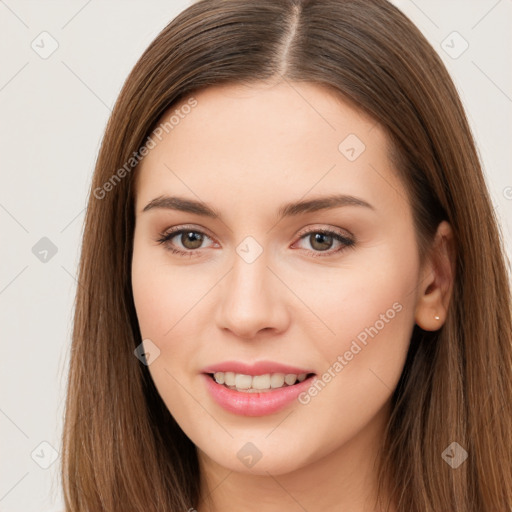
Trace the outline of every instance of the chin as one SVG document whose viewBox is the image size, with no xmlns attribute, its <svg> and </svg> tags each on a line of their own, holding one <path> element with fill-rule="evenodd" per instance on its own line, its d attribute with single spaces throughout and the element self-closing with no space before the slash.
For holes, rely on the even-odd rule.
<svg viewBox="0 0 512 512">
<path fill-rule="evenodd" d="M 258 442 L 233 440 L 231 446 L 217 445 L 218 450 L 203 452 L 218 465 L 233 472 L 264 476 L 285 474 L 293 472 L 307 465 L 312 462 L 313 454 L 308 457 L 304 451 L 302 443 L 294 443 L 288 446 L 284 446 L 284 441 L 280 442 L 277 447 L 263 440 Z M 232 456 L 227 455 L 232 452 Z"/>
</svg>

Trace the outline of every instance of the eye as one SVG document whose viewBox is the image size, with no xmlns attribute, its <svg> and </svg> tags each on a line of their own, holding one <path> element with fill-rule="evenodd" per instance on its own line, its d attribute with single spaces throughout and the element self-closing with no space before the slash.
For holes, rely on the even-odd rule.
<svg viewBox="0 0 512 512">
<path fill-rule="evenodd" d="M 314 229 L 302 234 L 299 241 L 306 240 L 310 243 L 310 245 L 314 250 L 308 250 L 313 257 L 319 257 L 330 256 L 339 253 L 349 247 L 353 247 L 356 241 L 335 231 L 324 229 Z M 338 249 L 332 250 L 328 250 L 337 242 L 339 245 Z"/>
<path fill-rule="evenodd" d="M 157 242 L 163 245 L 165 245 L 168 250 L 173 253 L 182 256 L 191 256 L 195 255 L 205 239 L 210 239 L 210 237 L 201 231 L 190 228 L 179 227 L 161 234 Z M 176 238 L 181 245 L 181 249 L 176 247 L 176 244 L 171 241 Z"/>
</svg>

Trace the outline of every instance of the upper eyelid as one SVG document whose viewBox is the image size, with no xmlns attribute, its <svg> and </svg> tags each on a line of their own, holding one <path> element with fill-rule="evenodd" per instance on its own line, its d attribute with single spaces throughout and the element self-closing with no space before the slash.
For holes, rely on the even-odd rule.
<svg viewBox="0 0 512 512">
<path fill-rule="evenodd" d="M 355 239 L 354 235 L 345 229 L 333 227 L 325 227 L 325 225 L 316 224 L 300 230 L 297 235 L 300 237 L 306 234 L 325 231 L 326 232 L 334 233 L 341 236 L 345 238 Z"/>
<path fill-rule="evenodd" d="M 165 230 L 161 233 L 161 237 L 170 237 L 172 238 L 180 233 L 188 231 L 198 233 L 205 235 L 213 241 L 215 238 L 208 233 L 208 231 L 202 228 L 197 228 L 190 226 L 185 225 L 181 226 L 178 226 Z"/>
</svg>

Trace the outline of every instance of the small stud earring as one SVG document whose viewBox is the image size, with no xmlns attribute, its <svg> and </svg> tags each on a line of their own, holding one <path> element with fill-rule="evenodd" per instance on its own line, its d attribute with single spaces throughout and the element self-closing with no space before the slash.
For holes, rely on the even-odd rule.
<svg viewBox="0 0 512 512">
<path fill-rule="evenodd" d="M 440 320 L 440 317 L 437 315 L 434 316 L 434 317 L 436 320 Z"/>
</svg>

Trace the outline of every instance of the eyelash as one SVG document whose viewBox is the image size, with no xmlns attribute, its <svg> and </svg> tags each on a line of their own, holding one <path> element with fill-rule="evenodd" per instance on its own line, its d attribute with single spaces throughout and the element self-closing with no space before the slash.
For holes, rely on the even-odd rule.
<svg viewBox="0 0 512 512">
<path fill-rule="evenodd" d="M 318 233 L 331 236 L 343 245 L 338 250 L 318 251 L 306 250 L 313 257 L 326 257 L 341 253 L 346 249 L 354 247 L 355 243 L 355 240 L 345 237 L 334 231 L 323 229 L 314 229 L 301 234 L 299 240 L 301 240 L 312 234 L 316 234 Z M 168 243 L 171 239 L 180 234 L 189 232 L 198 233 L 211 239 L 207 234 L 199 230 L 188 228 L 179 227 L 172 230 L 161 233 L 157 242 L 162 245 L 166 245 L 167 250 L 182 257 L 191 257 L 197 254 L 202 249 L 189 250 L 183 251 L 170 246 Z"/>
</svg>

